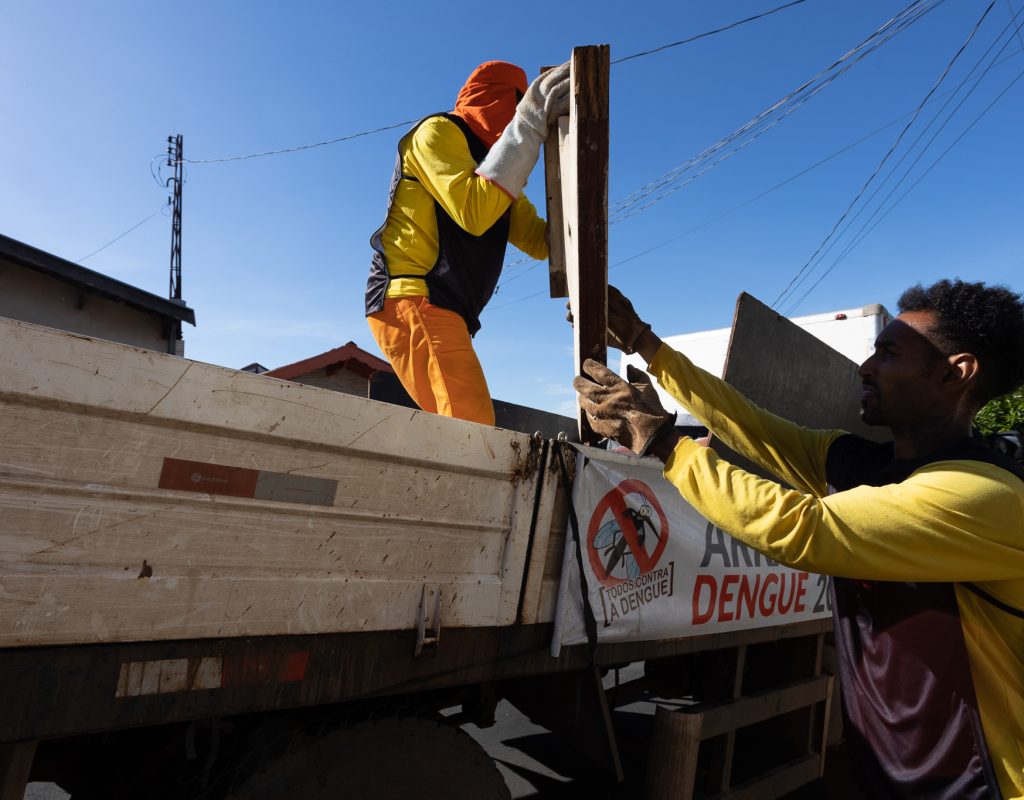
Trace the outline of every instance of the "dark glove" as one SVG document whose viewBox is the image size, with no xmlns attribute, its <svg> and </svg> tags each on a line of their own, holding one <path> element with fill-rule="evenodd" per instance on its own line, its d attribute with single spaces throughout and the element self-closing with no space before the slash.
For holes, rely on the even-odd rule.
<svg viewBox="0 0 1024 800">
<path fill-rule="evenodd" d="M 613 439 L 641 456 L 645 455 L 653 442 L 674 424 L 676 415 L 666 412 L 648 375 L 632 365 L 627 366 L 628 382 L 597 361 L 586 359 L 582 371 L 592 379 L 581 376 L 576 377 L 573 384 L 580 397 L 580 403 L 594 431 L 605 438 Z"/>
<path fill-rule="evenodd" d="M 606 341 L 608 346 L 618 349 L 627 354 L 631 354 L 635 352 L 637 341 L 644 332 L 651 329 L 651 325 L 641 320 L 636 313 L 630 301 L 614 286 L 608 285 L 608 313 Z M 571 324 L 575 323 L 569 301 L 566 305 L 566 320 Z"/>
<path fill-rule="evenodd" d="M 651 325 L 640 319 L 629 300 L 614 286 L 608 285 L 608 324 L 607 342 L 608 346 L 616 348 L 627 354 L 635 353 L 637 341 L 644 332 L 651 329 Z"/>
</svg>

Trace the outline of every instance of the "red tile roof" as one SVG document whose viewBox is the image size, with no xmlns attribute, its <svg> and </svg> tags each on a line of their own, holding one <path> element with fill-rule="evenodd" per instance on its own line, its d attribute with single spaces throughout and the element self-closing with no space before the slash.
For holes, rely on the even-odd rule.
<svg viewBox="0 0 1024 800">
<path fill-rule="evenodd" d="M 323 368 L 342 367 L 369 379 L 374 373 L 382 371 L 393 372 L 391 366 L 385 361 L 359 348 L 355 343 L 350 341 L 345 345 L 313 357 L 268 371 L 264 375 L 289 380 Z"/>
</svg>

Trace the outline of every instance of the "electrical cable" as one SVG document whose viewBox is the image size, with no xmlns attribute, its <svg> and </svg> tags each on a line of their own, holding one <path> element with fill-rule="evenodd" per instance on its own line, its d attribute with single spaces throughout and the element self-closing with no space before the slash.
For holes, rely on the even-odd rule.
<svg viewBox="0 0 1024 800">
<path fill-rule="evenodd" d="M 184 163 L 201 164 L 222 163 L 295 152 L 317 148 L 374 134 L 413 124 L 419 120 L 413 119 L 359 132 L 313 143 L 291 147 L 234 156 L 210 159 L 183 159 Z"/>
<path fill-rule="evenodd" d="M 282 154 L 317 148 L 374 134 L 413 124 L 420 118 L 417 118 L 318 142 L 291 147 L 226 157 L 207 159 L 183 159 L 184 163 L 201 164 L 223 163 Z M 632 54 L 610 62 L 612 65 L 636 59 L 721 33 L 750 22 L 758 20 L 794 6 L 806 2 L 806 0 L 792 0 L 783 5 L 741 20 L 665 45 L 650 50 Z"/>
<path fill-rule="evenodd" d="M 906 159 L 960 91 L 973 76 L 977 69 L 1016 20 L 1012 18 L 956 88 L 950 92 L 946 101 L 854 215 L 844 224 L 843 229 L 821 254 L 814 265 L 794 286 L 790 294 L 790 299 L 867 208 Z M 1000 58 L 1012 41 L 1014 33 L 1019 33 L 1019 25 L 976 79 L 973 85 L 937 129 L 896 183 L 876 207 L 867 220 L 854 236 L 855 243 L 849 243 L 828 271 L 832 271 L 838 261 L 843 259 L 862 239 L 861 235 L 881 211 L 928 151 L 937 138 L 993 68 L 1004 60 Z M 787 315 L 792 313 L 803 297 L 783 313 Z"/>
<path fill-rule="evenodd" d="M 881 26 L 868 37 L 797 89 L 759 114 L 739 129 L 695 157 L 612 205 L 609 211 L 609 225 L 614 225 L 639 213 L 677 191 L 750 144 L 866 56 L 877 49 L 926 13 L 941 4 L 945 0 L 915 0 L 911 4 Z M 649 188 L 652 192 L 667 185 L 684 170 L 697 164 L 746 131 L 755 129 L 759 121 L 797 96 L 820 78 L 847 60 L 848 64 L 805 95 L 791 108 L 731 151 L 720 157 L 684 181 L 673 186 L 650 202 L 623 213 L 631 204 L 644 200 L 650 193 L 644 194 Z M 496 288 L 496 292 L 509 282 L 529 273 L 525 270 L 502 281 Z M 529 258 L 522 258 L 505 264 L 505 269 L 534 260 Z M 881 34 L 886 36 L 871 47 L 867 46 Z M 670 243 L 687 234 L 682 234 L 663 244 Z M 851 56 L 861 51 L 860 55 L 851 60 Z"/>
<path fill-rule="evenodd" d="M 160 213 L 166 208 L 170 206 L 170 199 L 160 206 L 157 210 L 102 246 L 73 263 L 80 264 L 118 241 Z"/>
<path fill-rule="evenodd" d="M 902 164 L 949 105 L 952 100 L 974 75 L 981 63 L 1003 35 L 1009 30 L 1015 21 L 1011 19 L 1010 23 L 1004 28 L 988 47 L 971 70 L 955 88 L 947 92 L 948 96 L 942 107 L 909 146 L 879 185 L 875 188 L 852 217 L 844 225 L 840 233 L 820 254 L 811 268 L 793 288 L 791 298 L 845 235 L 853 224 L 880 193 Z M 1012 35 L 995 55 L 969 90 L 945 119 L 882 201 L 873 211 L 854 236 L 857 245 L 861 240 L 860 235 L 885 206 L 932 146 L 935 140 L 978 87 L 982 81 L 994 67 L 1003 61 L 998 58 L 1010 44 Z M 848 242 L 838 260 L 842 260 L 855 245 Z M 793 313 L 795 305 L 782 313 Z"/>
<path fill-rule="evenodd" d="M 1024 75 L 1023 69 L 975 118 L 965 129 L 908 188 L 859 239 L 855 240 L 798 300 L 791 308 L 795 310 L 853 249 L 863 241 L 882 221 L 942 160 L 988 112 Z"/>
<path fill-rule="evenodd" d="M 1006 0 L 1006 4 L 1009 10 L 1012 19 L 1016 19 L 1019 12 L 1015 12 L 1011 3 L 1010 0 Z M 1024 36 L 1023 38 L 1019 29 L 1017 31 L 1017 37 L 1018 41 L 1024 50 Z"/>
<path fill-rule="evenodd" d="M 913 109 L 853 141 L 829 155 L 741 203 L 683 232 L 640 252 L 627 257 L 610 265 L 609 270 L 634 260 L 671 244 L 708 226 L 770 194 L 897 124 L 913 114 Z M 993 62 L 983 71 L 982 78 L 990 70 L 1024 53 L 1024 46 L 1022 49 L 1000 58 L 998 52 Z M 977 63 L 957 88 L 933 96 L 932 100 L 955 95 L 966 81 L 972 77 L 977 68 Z M 546 293 L 542 291 L 512 300 L 502 305 L 493 306 L 497 309 L 538 297 Z M 533 272 L 529 268 L 503 280 L 498 288 Z M 532 260 L 535 266 L 541 262 L 528 258 L 521 258 L 508 264 L 506 268 Z M 909 192 L 909 189 L 893 206 L 899 203 Z M 867 233 L 877 227 L 877 221 Z M 882 215 L 887 216 L 892 207 Z M 985 52 L 990 52 L 995 43 Z M 839 258 L 845 258 L 846 252 Z M 860 243 L 863 237 L 855 243 Z"/>
<path fill-rule="evenodd" d="M 964 42 L 951 59 L 938 79 L 929 90 L 911 118 L 865 182 L 814 252 L 771 305 L 774 309 L 790 293 L 795 282 L 801 277 L 824 247 L 832 238 L 837 230 L 899 145 L 916 120 L 929 99 L 936 91 L 973 38 L 979 28 L 995 4 L 995 0 L 991 0 Z"/>
<path fill-rule="evenodd" d="M 689 37 L 682 40 L 613 60 L 609 64 L 614 65 L 646 56 L 672 48 L 693 42 L 731 29 L 750 22 L 755 21 L 802 3 L 806 0 L 793 0 L 789 2 L 765 12 L 734 22 L 722 27 Z"/>
<path fill-rule="evenodd" d="M 706 172 L 712 167 L 746 147 L 849 70 L 854 65 L 875 51 L 940 5 L 945 0 L 915 0 L 841 57 L 797 88 L 758 114 L 738 129 L 682 164 L 676 167 L 617 202 L 610 210 L 610 222 L 617 222 L 654 205 Z M 680 184 L 684 174 L 702 164 L 737 141 L 741 142 L 724 155 Z"/>
</svg>

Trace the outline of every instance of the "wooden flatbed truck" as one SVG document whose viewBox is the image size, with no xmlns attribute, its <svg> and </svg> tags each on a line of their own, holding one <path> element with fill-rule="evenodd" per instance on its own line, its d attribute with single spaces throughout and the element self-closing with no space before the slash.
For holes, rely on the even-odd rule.
<svg viewBox="0 0 1024 800">
<path fill-rule="evenodd" d="M 22 798 L 26 780 L 53 780 L 78 798 L 505 797 L 508 790 L 494 765 L 457 723 L 491 724 L 500 697 L 623 775 L 609 709 L 645 697 L 686 698 L 685 731 L 666 714 L 647 767 L 649 796 L 775 796 L 820 775 L 831 678 L 822 675 L 822 640 L 829 621 L 668 640 L 567 647 L 554 659 L 549 649 L 565 537 L 567 500 L 552 441 L 0 318 L 0 800 Z M 644 677 L 610 690 L 601 679 L 612 668 L 645 661 Z M 454 706 L 462 712 L 445 720 L 436 712 Z"/>
</svg>

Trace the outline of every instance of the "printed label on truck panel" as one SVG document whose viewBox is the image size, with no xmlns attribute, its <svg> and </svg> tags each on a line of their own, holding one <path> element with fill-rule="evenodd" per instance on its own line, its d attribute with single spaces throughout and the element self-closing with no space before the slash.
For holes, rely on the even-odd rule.
<svg viewBox="0 0 1024 800">
<path fill-rule="evenodd" d="M 333 505 L 337 489 L 337 481 L 323 478 L 274 472 L 185 460 L 165 457 L 158 485 L 160 488 L 266 500 L 328 506 Z"/>
<path fill-rule="evenodd" d="M 305 677 L 309 659 L 308 650 L 282 654 L 259 654 L 239 656 L 212 656 L 187 659 L 173 659 L 125 662 L 121 663 L 115 697 L 127 697 L 248 686 L 272 683 L 300 683 Z"/>
</svg>

